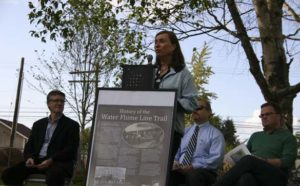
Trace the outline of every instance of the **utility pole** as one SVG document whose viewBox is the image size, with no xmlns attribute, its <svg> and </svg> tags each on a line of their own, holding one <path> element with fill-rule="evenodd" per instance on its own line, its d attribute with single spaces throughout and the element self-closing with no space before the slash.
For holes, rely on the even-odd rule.
<svg viewBox="0 0 300 186">
<path fill-rule="evenodd" d="M 70 80 L 69 83 L 95 83 L 95 91 L 97 90 L 99 81 L 99 65 L 97 62 L 95 65 L 95 70 L 85 71 L 80 71 L 68 72 L 71 74 L 80 74 L 91 73 L 95 73 L 95 80 Z M 96 95 L 95 95 L 96 97 L 98 96 Z"/>
<path fill-rule="evenodd" d="M 88 68 L 91 70 L 87 70 L 81 71 L 76 70 L 72 72 L 68 72 L 72 75 L 79 75 L 81 80 L 70 80 L 69 83 L 73 83 L 74 87 L 74 90 L 76 90 L 76 84 L 79 83 L 84 87 L 84 89 L 92 88 L 92 86 L 89 86 L 89 83 L 92 83 L 94 87 L 95 91 L 95 101 L 96 99 L 96 91 L 98 87 L 99 81 L 99 74 L 100 72 L 99 63 L 94 63 L 96 64 L 92 67 L 94 68 Z M 85 109 L 84 109 L 82 109 L 82 119 L 84 123 L 87 115 L 87 113 Z M 94 79 L 86 79 L 86 74 L 95 74 Z M 80 156 L 82 157 L 78 157 L 82 160 L 85 160 L 86 158 L 86 154 L 82 153 L 80 153 Z M 80 165 L 79 169 L 86 168 L 83 164 L 80 164 Z M 83 134 L 83 128 L 81 128 L 81 137 Z M 81 150 L 82 143 L 80 143 L 80 148 Z M 88 94 L 87 92 L 84 94 Z M 84 90 L 83 92 L 85 92 Z"/>
<path fill-rule="evenodd" d="M 23 73 L 24 63 L 24 59 L 22 56 L 21 60 L 21 64 L 20 68 L 18 84 L 17 91 L 15 107 L 14 111 L 14 115 L 12 125 L 11 135 L 10 140 L 9 152 L 8 157 L 8 166 L 10 166 L 11 158 L 12 154 L 12 150 L 14 146 L 15 136 L 15 135 L 17 128 L 18 118 L 20 102 L 21 92 L 22 87 L 23 83 Z"/>
</svg>

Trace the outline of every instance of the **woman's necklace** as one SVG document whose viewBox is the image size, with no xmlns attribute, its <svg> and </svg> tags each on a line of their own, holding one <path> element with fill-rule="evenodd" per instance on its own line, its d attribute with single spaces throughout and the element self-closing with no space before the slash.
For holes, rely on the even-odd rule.
<svg viewBox="0 0 300 186">
<path fill-rule="evenodd" d="M 167 67 L 165 68 L 161 68 L 160 71 L 160 76 L 163 76 L 166 72 L 167 74 L 167 72 L 169 68 Z"/>
</svg>

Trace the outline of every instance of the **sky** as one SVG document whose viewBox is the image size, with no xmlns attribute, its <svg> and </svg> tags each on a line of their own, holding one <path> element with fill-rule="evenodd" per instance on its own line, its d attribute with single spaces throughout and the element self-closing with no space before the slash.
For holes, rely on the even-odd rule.
<svg viewBox="0 0 300 186">
<path fill-rule="evenodd" d="M 15 105 L 16 95 L 21 58 L 25 57 L 24 78 L 22 89 L 19 118 L 18 122 L 23 124 L 31 128 L 34 121 L 49 114 L 46 104 L 45 96 L 29 87 L 28 81 L 33 82 L 29 70 L 31 65 L 35 65 L 37 61 L 37 57 L 35 50 L 40 51 L 45 50 L 49 55 L 55 51 L 55 42 L 42 43 L 39 39 L 32 38 L 28 32 L 34 27 L 29 23 L 27 15 L 29 12 L 27 5 L 27 1 L 19 0 L 0 0 L 0 52 L 1 56 L 0 61 L 0 118 L 12 121 Z M 212 101 L 212 108 L 214 113 L 220 116 L 224 119 L 228 118 L 233 119 L 236 126 L 238 136 L 241 141 L 245 140 L 255 131 L 262 130 L 258 116 L 260 112 L 260 106 L 264 101 L 260 91 L 253 77 L 248 70 L 249 66 L 242 49 L 214 42 L 210 39 L 205 37 L 196 37 L 184 41 L 180 43 L 187 62 L 190 61 L 193 47 L 201 48 L 206 41 L 211 49 L 211 55 L 206 64 L 212 67 L 215 74 L 210 77 L 209 84 L 205 87 L 210 91 L 216 93 L 218 98 Z M 290 72 L 290 83 L 294 84 L 300 81 L 300 55 L 294 59 Z M 300 98 L 299 94 L 294 101 L 294 131 L 300 131 Z M 65 114 L 69 116 L 75 116 L 70 113 Z"/>
</svg>

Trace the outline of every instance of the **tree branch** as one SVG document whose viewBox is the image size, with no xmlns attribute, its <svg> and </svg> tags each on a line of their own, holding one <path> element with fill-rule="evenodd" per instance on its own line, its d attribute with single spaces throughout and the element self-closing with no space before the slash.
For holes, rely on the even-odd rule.
<svg viewBox="0 0 300 186">
<path fill-rule="evenodd" d="M 298 93 L 300 92 L 300 81 L 299 83 L 293 86 L 288 87 L 277 91 L 276 94 L 278 97 L 282 97 L 290 95 L 294 95 L 294 96 Z"/>
<path fill-rule="evenodd" d="M 222 37 L 217 37 L 208 33 L 207 35 L 217 40 L 218 40 L 232 44 L 237 44 L 241 41 L 237 39 L 236 41 L 231 41 L 220 38 Z"/>
<path fill-rule="evenodd" d="M 298 29 L 292 34 L 287 35 L 284 37 L 288 38 L 292 36 L 294 36 L 298 34 L 300 30 L 300 28 Z"/>
<path fill-rule="evenodd" d="M 250 40 L 245 27 L 238 11 L 238 9 L 234 0 L 226 0 L 227 5 L 233 19 L 235 26 L 237 30 L 237 35 L 238 37 L 241 41 L 242 46 L 244 50 L 248 60 L 250 68 L 250 71 L 254 77 L 262 92 L 262 93 L 266 100 L 271 97 L 273 97 L 272 94 L 268 88 L 268 86 L 266 80 L 265 80 L 259 64 L 259 60 L 258 60 L 256 55 L 250 42 Z"/>
<path fill-rule="evenodd" d="M 300 41 L 300 38 L 290 37 L 288 37 L 289 40 L 298 41 Z"/>
<path fill-rule="evenodd" d="M 296 22 L 300 23 L 300 17 L 294 10 L 287 2 L 284 2 L 283 6 L 284 4 L 284 7 L 286 7 L 289 13 L 294 17 L 295 21 L 298 21 Z"/>
</svg>

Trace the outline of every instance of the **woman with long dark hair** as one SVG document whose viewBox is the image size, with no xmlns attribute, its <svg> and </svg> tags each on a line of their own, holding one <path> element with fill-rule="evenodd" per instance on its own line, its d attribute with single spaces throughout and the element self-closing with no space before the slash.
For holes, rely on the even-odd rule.
<svg viewBox="0 0 300 186">
<path fill-rule="evenodd" d="M 171 162 L 173 162 L 176 153 L 180 144 L 183 133 L 185 128 L 184 121 L 184 113 L 192 113 L 197 107 L 197 91 L 195 87 L 193 78 L 190 72 L 186 67 L 183 54 L 182 53 L 179 42 L 176 36 L 173 32 L 169 31 L 162 31 L 157 33 L 155 37 L 156 64 L 158 68 L 156 75 L 155 83 L 155 87 L 159 89 L 177 89 L 177 110 L 175 116 L 173 140 L 171 155 Z"/>
</svg>

